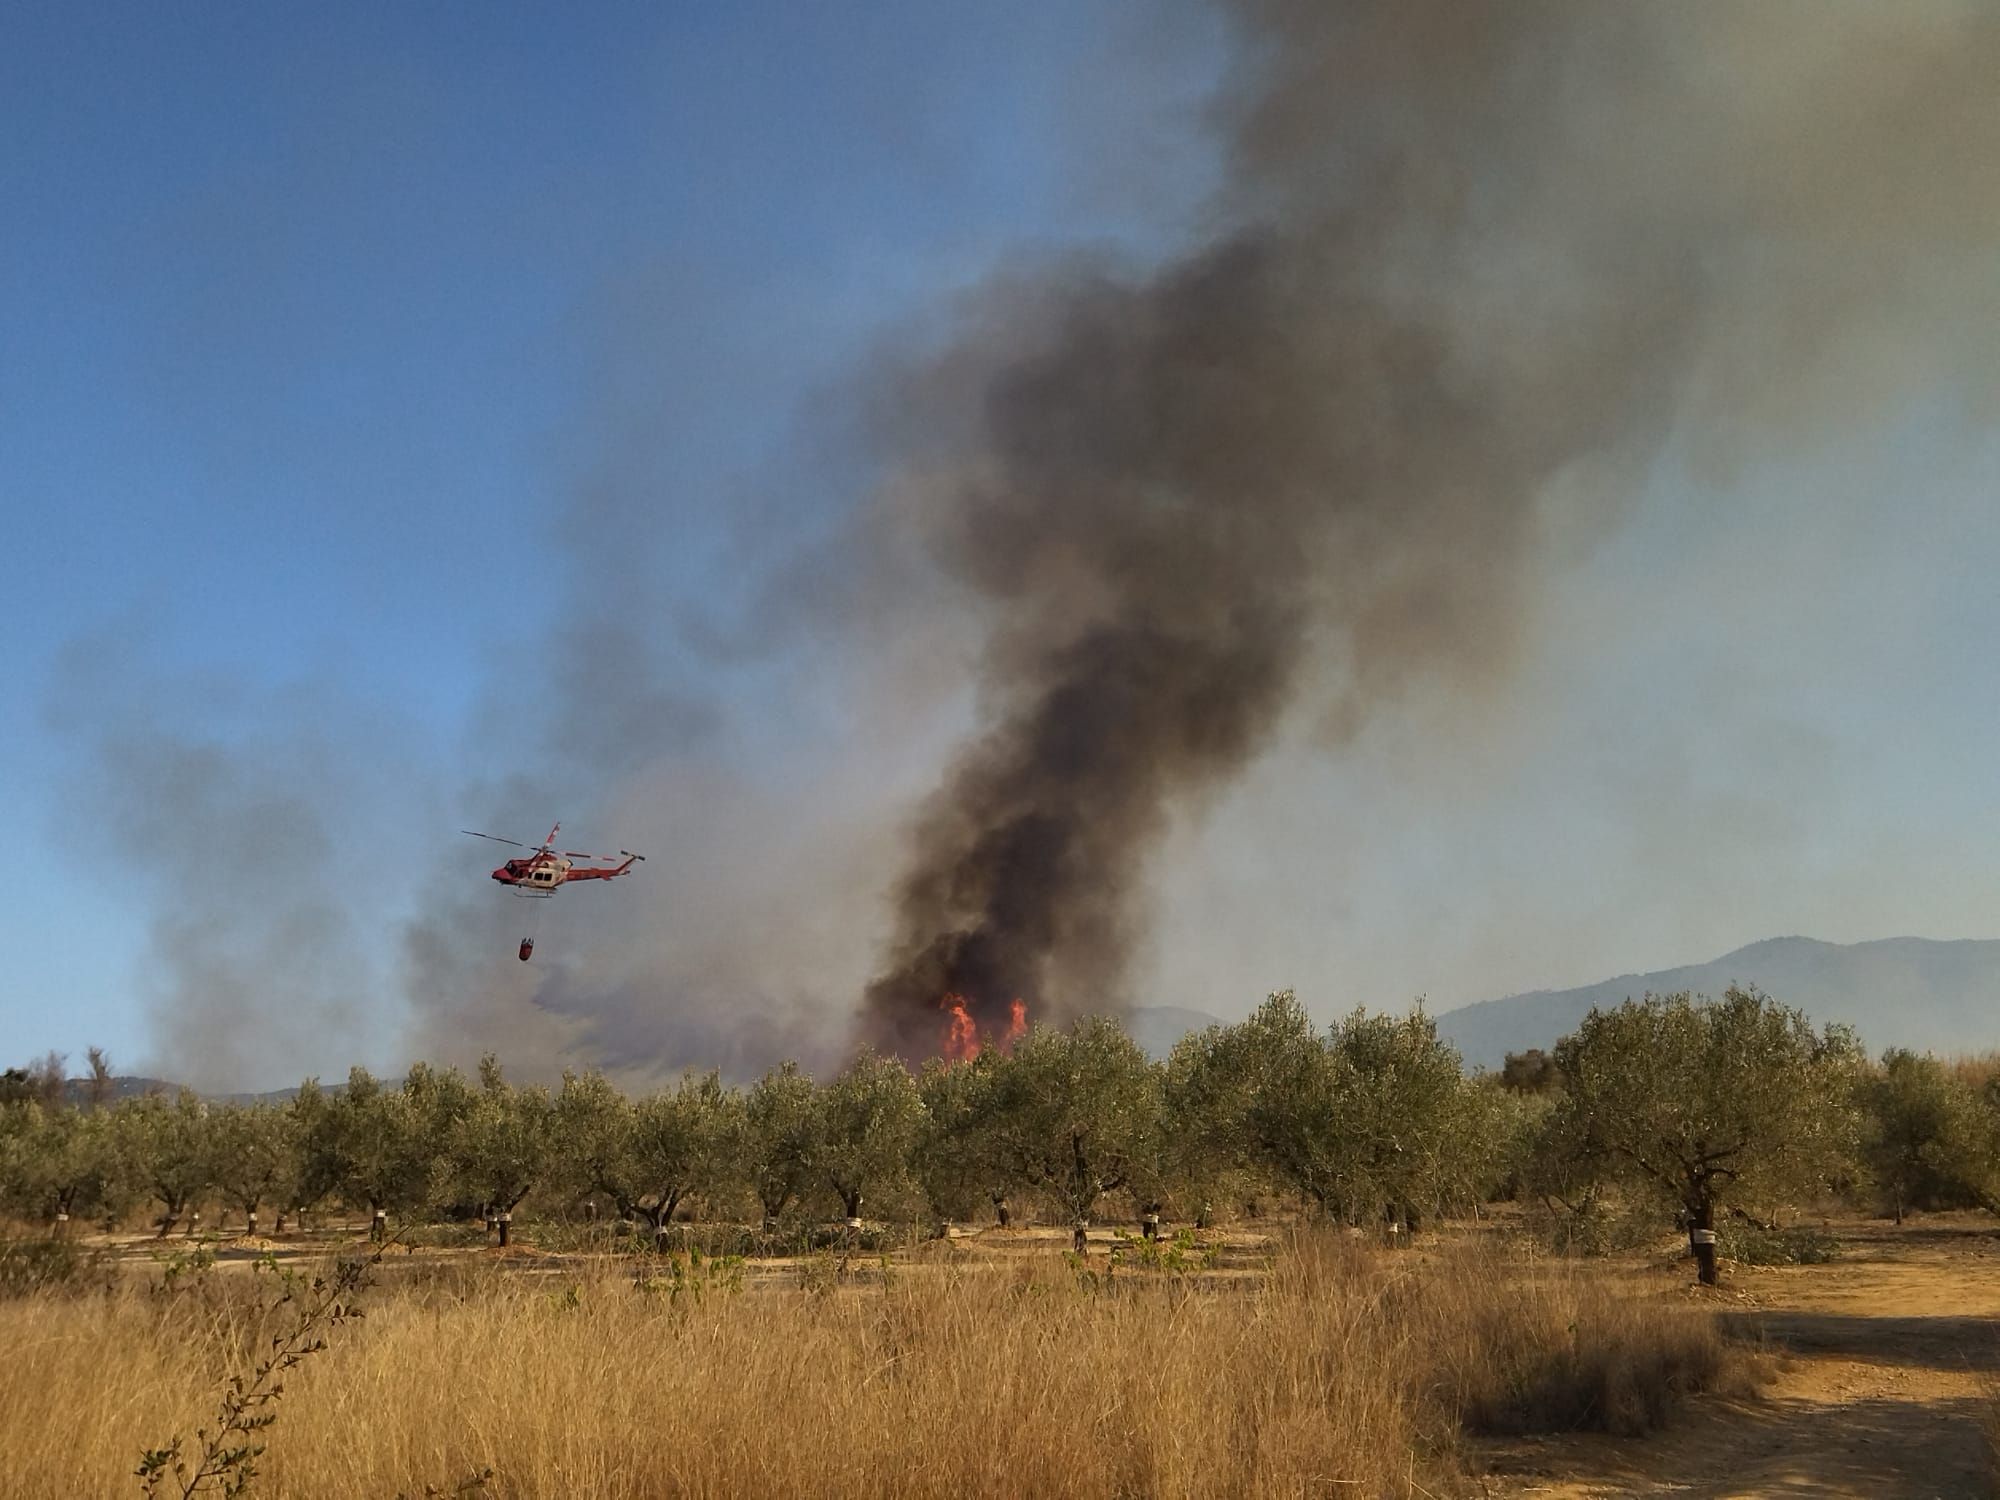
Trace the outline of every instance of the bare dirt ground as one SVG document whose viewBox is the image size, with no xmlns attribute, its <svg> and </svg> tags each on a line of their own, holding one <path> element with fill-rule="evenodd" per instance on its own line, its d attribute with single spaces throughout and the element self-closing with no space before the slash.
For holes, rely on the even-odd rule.
<svg viewBox="0 0 2000 1500">
<path fill-rule="evenodd" d="M 1900 1227 L 1869 1223 L 1835 1224 L 1841 1256 L 1829 1265 L 1732 1269 L 1716 1292 L 1662 1285 L 1660 1294 L 1713 1299 L 1734 1331 L 1764 1346 L 1773 1376 L 1757 1398 L 1701 1398 L 1673 1427 L 1649 1437 L 1624 1440 L 1584 1436 L 1495 1444 L 1485 1484 L 1492 1495 L 1584 1500 L 1588 1497 L 1673 1496 L 1696 1500 L 1751 1497 L 1923 1500 L 1993 1495 L 1982 1417 L 2000 1386 L 2000 1237 L 1989 1220 L 1942 1215 Z M 1651 1267 L 1632 1273 L 1650 1280 L 1688 1282 L 1686 1270 Z"/>
</svg>

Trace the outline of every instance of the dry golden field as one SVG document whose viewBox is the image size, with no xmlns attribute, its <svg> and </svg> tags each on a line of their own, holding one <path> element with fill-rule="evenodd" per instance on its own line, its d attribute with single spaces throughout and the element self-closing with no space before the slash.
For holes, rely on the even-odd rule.
<svg viewBox="0 0 2000 1500">
<path fill-rule="evenodd" d="M 1046 1239 L 988 1236 L 849 1267 L 809 1260 L 743 1279 L 734 1268 L 638 1285 L 628 1264 L 536 1256 L 392 1254 L 374 1271 L 363 1318 L 327 1332 L 328 1347 L 288 1375 L 250 1494 L 276 1496 L 418 1495 L 490 1471 L 483 1493 L 499 1496 L 1414 1496 L 1481 1493 L 1479 1433 L 1588 1428 L 1643 1432 L 1686 1390 L 1741 1385 L 1741 1357 L 1719 1332 L 1714 1311 L 1603 1266 L 1536 1260 L 1466 1243 L 1385 1252 L 1330 1233 L 1285 1236 L 1251 1272 L 1136 1270 L 1081 1275 Z M 22 1496 L 134 1495 L 141 1451 L 210 1423 L 223 1385 L 296 1318 L 296 1304 L 272 1308 L 275 1277 L 240 1266 L 181 1276 L 169 1292 L 147 1262 L 106 1289 L 36 1293 L 0 1304 L 0 1483 Z"/>
<path fill-rule="evenodd" d="M 1635 1443 L 1573 1435 L 1483 1444 L 1492 1494 L 1566 1500 L 1672 1495 L 1678 1500 L 1723 1500 L 1727 1497 L 1791 1500 L 1968 1500 L 1995 1494 L 1996 1396 L 2000 1396 L 2000 1233 L 1984 1214 L 1930 1215 L 1901 1226 L 1849 1218 L 1834 1221 L 1839 1257 L 1827 1265 L 1730 1268 L 1721 1288 L 1697 1295 L 1715 1309 L 1727 1334 L 1765 1348 L 1764 1378 L 1754 1398 L 1724 1394 L 1697 1401 L 1667 1429 Z M 1671 1271 L 1657 1264 L 1635 1274 L 1663 1282 Z"/>
</svg>

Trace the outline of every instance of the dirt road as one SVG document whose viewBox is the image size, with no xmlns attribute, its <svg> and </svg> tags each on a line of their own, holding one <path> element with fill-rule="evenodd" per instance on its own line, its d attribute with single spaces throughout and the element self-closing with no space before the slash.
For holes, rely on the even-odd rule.
<svg viewBox="0 0 2000 1500">
<path fill-rule="evenodd" d="M 1994 1495 L 1982 1421 L 2000 1386 L 2000 1239 L 1990 1221 L 1951 1218 L 1904 1226 L 1841 1226 L 1842 1257 L 1829 1265 L 1735 1270 L 1724 1289 L 1714 1296 L 1735 1330 L 1764 1343 L 1773 1377 L 1755 1399 L 1704 1398 L 1670 1429 L 1641 1440 L 1572 1437 L 1495 1446 L 1488 1486 L 1494 1495 L 1584 1500 L 1588 1497 L 1670 1496 L 1701 1500 L 1747 1497 L 1951 1500 Z"/>
</svg>

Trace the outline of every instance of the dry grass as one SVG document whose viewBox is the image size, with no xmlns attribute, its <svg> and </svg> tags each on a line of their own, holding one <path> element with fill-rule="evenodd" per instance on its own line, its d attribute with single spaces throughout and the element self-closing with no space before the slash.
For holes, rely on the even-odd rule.
<svg viewBox="0 0 2000 1500">
<path fill-rule="evenodd" d="M 1620 1291 L 1601 1269 L 1545 1261 L 1523 1268 L 1473 1250 L 1376 1255 L 1335 1237 L 1306 1237 L 1285 1246 L 1264 1286 L 1233 1291 L 1122 1273 L 1110 1290 L 1082 1283 L 1056 1259 L 1030 1266 L 910 1264 L 884 1284 L 825 1292 L 766 1290 L 674 1300 L 615 1275 L 580 1281 L 489 1272 L 377 1288 L 364 1322 L 335 1331 L 332 1348 L 291 1377 L 253 1494 L 395 1496 L 491 1467 L 491 1494 L 510 1496 L 1418 1496 L 1456 1489 L 1464 1429 L 1592 1426 L 1628 1432 L 1655 1422 L 1675 1395 L 1722 1379 L 1731 1360 L 1707 1312 Z M 37 1294 L 0 1305 L 0 1442 L 9 1494 L 131 1494 L 139 1452 L 208 1419 L 220 1384 L 278 1324 L 242 1276 L 167 1298 L 135 1289 L 78 1298 Z"/>
<path fill-rule="evenodd" d="M 1983 1445 L 1987 1476 L 1996 1495 L 2000 1495 L 2000 1381 L 1992 1381 L 1986 1385 L 1978 1413 L 1979 1424 Z"/>
</svg>

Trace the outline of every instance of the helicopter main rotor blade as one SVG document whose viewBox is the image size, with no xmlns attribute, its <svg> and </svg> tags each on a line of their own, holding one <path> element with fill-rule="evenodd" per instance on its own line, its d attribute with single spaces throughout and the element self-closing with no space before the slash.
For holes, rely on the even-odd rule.
<svg viewBox="0 0 2000 1500">
<path fill-rule="evenodd" d="M 461 833 L 523 848 L 530 847 L 518 841 L 499 837 L 470 830 L 461 830 Z"/>
<path fill-rule="evenodd" d="M 609 860 L 617 856 L 603 854 L 585 853 L 576 851 L 561 851 L 561 857 L 571 859 Z"/>
</svg>

